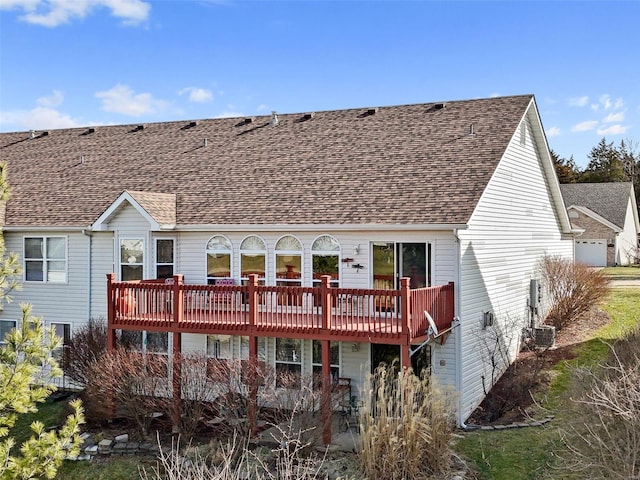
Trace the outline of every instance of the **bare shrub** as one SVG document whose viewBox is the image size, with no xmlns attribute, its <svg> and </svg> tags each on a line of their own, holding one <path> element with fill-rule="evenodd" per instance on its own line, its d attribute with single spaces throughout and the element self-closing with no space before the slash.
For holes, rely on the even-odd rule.
<svg viewBox="0 0 640 480">
<path fill-rule="evenodd" d="M 436 389 L 427 375 L 418 378 L 410 369 L 398 373 L 396 368 L 384 365 L 377 368 L 374 374 L 370 376 L 361 414 L 361 449 L 359 453 L 359 460 L 363 475 L 369 479 L 402 480 L 442 478 L 451 470 L 451 451 L 449 445 L 455 423 L 453 412 L 453 399 L 450 393 Z"/>
<path fill-rule="evenodd" d="M 263 417 L 263 413 L 266 407 L 273 404 L 275 396 L 275 369 L 261 362 L 252 362 L 241 360 L 224 360 L 208 359 L 207 373 L 212 385 L 212 391 L 215 398 L 213 404 L 214 420 L 220 429 L 228 433 L 237 432 L 243 437 L 249 437 L 249 403 L 254 396 L 256 402 L 255 406 L 256 418 Z"/>
<path fill-rule="evenodd" d="M 602 270 L 596 270 L 580 263 L 576 263 L 565 258 L 546 256 L 541 260 L 541 272 L 546 281 L 550 304 L 550 310 L 546 318 L 545 323 L 555 326 L 556 330 L 560 330 L 588 312 L 602 301 L 609 292 L 609 283 Z"/>
<path fill-rule="evenodd" d="M 65 373 L 73 380 L 81 385 L 86 385 L 88 382 L 89 371 L 92 364 L 106 352 L 107 344 L 107 326 L 106 321 L 102 318 L 95 319 L 91 318 L 88 323 L 75 330 L 74 334 L 66 351 L 67 362 L 65 366 Z"/>
<path fill-rule="evenodd" d="M 91 412 L 101 418 L 109 417 L 112 409 L 111 400 L 117 414 L 121 414 L 126 418 L 135 422 L 144 437 L 148 436 L 154 412 L 164 413 L 168 411 L 171 400 L 171 392 L 169 388 L 167 365 L 167 358 L 161 355 L 153 354 L 144 355 L 140 352 L 118 347 L 112 352 L 106 352 L 90 366 L 88 382 L 86 388 L 87 397 L 93 399 L 91 403 Z"/>
<path fill-rule="evenodd" d="M 143 468 L 140 475 L 142 480 L 242 480 L 251 478 L 257 480 L 313 480 L 325 478 L 322 474 L 323 466 L 326 457 L 314 453 L 310 455 L 303 453 L 308 451 L 308 445 L 302 439 L 302 432 L 293 430 L 281 429 L 277 435 L 280 440 L 277 447 L 270 449 L 261 449 L 251 450 L 247 439 L 243 439 L 237 434 L 232 435 L 226 442 L 215 442 L 208 446 L 209 454 L 199 449 L 180 449 L 179 442 L 173 442 L 171 450 L 159 449 L 159 456 L 157 465 L 149 470 Z"/>
<path fill-rule="evenodd" d="M 639 480 L 640 474 L 640 329 L 637 329 L 623 340 L 612 346 L 612 359 L 600 369 L 595 371 L 583 369 L 574 372 L 578 382 L 589 385 L 586 391 L 577 401 L 578 411 L 575 418 L 584 418 L 588 420 L 575 426 L 564 434 L 565 443 L 571 453 L 571 459 L 564 459 L 568 470 L 582 472 L 588 478 L 596 480 L 602 479 Z"/>
<path fill-rule="evenodd" d="M 485 397 L 478 410 L 483 421 L 493 422 L 524 403 L 526 399 L 530 398 L 532 389 L 540 382 L 547 360 L 548 348 L 536 347 L 532 341 L 521 341 L 522 322 L 511 318 L 507 318 L 502 322 L 497 322 L 483 331 L 479 341 L 481 358 L 483 363 L 482 386 Z M 519 352 L 514 362 L 514 352 Z"/>
</svg>

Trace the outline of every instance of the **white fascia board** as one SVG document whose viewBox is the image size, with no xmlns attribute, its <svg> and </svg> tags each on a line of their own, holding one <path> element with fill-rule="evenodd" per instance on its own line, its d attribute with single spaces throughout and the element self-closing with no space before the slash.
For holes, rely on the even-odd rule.
<svg viewBox="0 0 640 480">
<path fill-rule="evenodd" d="M 218 230 L 231 231 L 257 231 L 268 232 L 299 231 L 316 231 L 320 230 L 329 231 L 447 231 L 468 229 L 468 225 L 464 224 L 209 224 L 207 225 L 198 224 L 194 225 L 176 225 L 175 231 L 207 231 Z"/>
<path fill-rule="evenodd" d="M 568 213 L 564 203 L 559 183 L 544 130 L 535 99 L 533 97 L 524 117 L 528 115 L 531 122 L 533 135 L 538 145 L 537 149 L 540 155 L 543 167 L 551 192 L 553 201 L 557 210 L 563 233 L 572 233 L 572 228 Z"/>
<path fill-rule="evenodd" d="M 609 221 L 595 212 L 586 207 L 576 205 L 572 205 L 567 207 L 567 211 L 572 210 L 576 210 L 609 228 L 617 233 L 623 232 L 621 228 Z"/>
<path fill-rule="evenodd" d="M 25 226 L 3 226 L 0 231 L 11 232 L 39 231 L 45 232 L 56 231 L 68 231 L 75 232 L 90 231 L 92 227 L 86 226 L 35 226 L 27 225 Z"/>
<path fill-rule="evenodd" d="M 112 215 L 114 215 L 124 202 L 127 202 L 137 210 L 140 215 L 144 217 L 150 225 L 152 230 L 161 230 L 161 226 L 156 221 L 127 191 L 124 191 L 91 226 L 92 230 L 101 231 L 107 230 L 108 221 Z"/>
</svg>

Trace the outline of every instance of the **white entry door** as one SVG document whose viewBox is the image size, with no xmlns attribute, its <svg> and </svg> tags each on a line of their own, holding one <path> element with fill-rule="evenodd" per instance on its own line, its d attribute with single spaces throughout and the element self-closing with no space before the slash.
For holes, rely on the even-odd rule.
<svg viewBox="0 0 640 480">
<path fill-rule="evenodd" d="M 592 266 L 596 266 L 603 267 L 607 265 L 607 245 L 606 240 L 601 239 L 597 240 L 576 240 L 576 249 L 575 253 L 576 257 L 576 261 Z"/>
</svg>

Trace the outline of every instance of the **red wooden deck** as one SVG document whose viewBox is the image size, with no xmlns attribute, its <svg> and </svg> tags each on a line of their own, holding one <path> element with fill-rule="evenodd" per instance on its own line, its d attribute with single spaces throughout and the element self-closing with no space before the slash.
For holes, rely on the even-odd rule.
<svg viewBox="0 0 640 480">
<path fill-rule="evenodd" d="M 320 287 L 289 287 L 261 286 L 257 284 L 257 277 L 252 277 L 248 285 L 185 285 L 180 274 L 168 283 L 163 281 L 115 282 L 115 274 L 108 277 L 108 320 L 110 329 L 146 330 L 185 333 L 200 333 L 322 339 L 334 341 L 356 341 L 407 345 L 425 340 L 428 326 L 424 311 L 429 312 L 441 332 L 450 329 L 454 313 L 454 297 L 453 284 L 410 290 L 407 279 L 403 279 L 401 290 L 386 290 L 330 288 L 327 277 Z"/>
</svg>

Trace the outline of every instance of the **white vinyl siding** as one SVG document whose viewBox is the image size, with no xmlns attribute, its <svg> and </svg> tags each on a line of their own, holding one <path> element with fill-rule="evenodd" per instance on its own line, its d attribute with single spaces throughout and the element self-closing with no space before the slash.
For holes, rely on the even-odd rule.
<svg viewBox="0 0 640 480">
<path fill-rule="evenodd" d="M 461 354 L 462 418 L 466 418 L 483 398 L 481 376 L 488 374 L 484 369 L 488 360 L 483 352 L 482 339 L 486 333 L 482 329 L 483 312 L 494 311 L 496 321 L 504 325 L 517 319 L 521 327 L 529 324 L 528 313 L 529 281 L 540 277 L 538 266 L 543 255 L 557 255 L 572 259 L 573 241 L 562 237 L 561 229 L 535 142 L 526 142 L 523 146 L 516 133 L 471 217 L 468 229 L 459 231 L 461 242 L 460 328 L 454 333 L 462 337 Z M 515 356 L 518 344 L 515 340 L 511 346 L 511 355 Z M 439 362 L 434 362 L 437 370 Z"/>
<path fill-rule="evenodd" d="M 75 326 L 84 324 L 88 319 L 89 280 L 88 275 L 88 237 L 80 232 L 58 231 L 48 231 L 46 237 L 65 237 L 67 245 L 67 278 L 65 283 L 52 283 L 30 282 L 23 284 L 21 289 L 12 291 L 11 295 L 13 300 L 10 304 L 5 303 L 2 317 L 11 319 L 22 318 L 20 303 L 27 303 L 32 305 L 32 315 L 44 317 L 45 322 L 72 322 Z M 43 237 L 42 233 L 36 231 L 12 232 L 3 232 L 7 252 L 16 252 L 22 261 L 23 255 L 24 237 Z M 106 289 L 106 276 L 102 286 Z M 106 310 L 103 315 L 106 319 Z"/>
<path fill-rule="evenodd" d="M 638 234 L 640 233 L 636 229 L 635 218 L 633 214 L 633 203 L 630 197 L 628 202 L 623 230 L 616 238 L 616 255 L 615 260 L 620 265 L 627 265 L 634 262 L 634 258 L 636 255 L 640 258 L 640 254 L 638 250 Z"/>
</svg>

